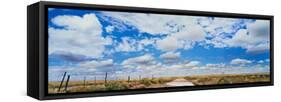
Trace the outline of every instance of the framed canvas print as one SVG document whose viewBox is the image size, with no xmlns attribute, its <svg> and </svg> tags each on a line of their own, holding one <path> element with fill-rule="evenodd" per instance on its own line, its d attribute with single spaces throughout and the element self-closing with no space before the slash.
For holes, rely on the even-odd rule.
<svg viewBox="0 0 281 102">
<path fill-rule="evenodd" d="M 29 96 L 42 100 L 47 99 L 70 98 L 132 94 L 183 91 L 209 89 L 262 86 L 273 85 L 273 16 L 267 15 L 242 14 L 194 11 L 131 7 L 100 5 L 67 3 L 51 2 L 42 1 L 28 6 L 28 83 L 27 92 Z"/>
</svg>

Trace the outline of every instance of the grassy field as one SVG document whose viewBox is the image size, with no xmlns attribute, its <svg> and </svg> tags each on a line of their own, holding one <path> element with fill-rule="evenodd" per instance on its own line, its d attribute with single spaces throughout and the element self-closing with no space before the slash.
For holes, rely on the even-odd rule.
<svg viewBox="0 0 281 102">
<path fill-rule="evenodd" d="M 188 80 L 189 80 L 195 84 L 196 85 L 209 85 L 226 84 L 244 83 L 259 82 L 269 82 L 270 80 L 270 75 L 267 73 L 258 73 L 256 74 L 236 74 L 218 75 L 214 75 L 196 76 L 189 76 L 183 77 Z"/>
<path fill-rule="evenodd" d="M 69 82 L 66 90 L 65 89 L 65 82 L 63 83 L 62 87 L 59 92 L 58 89 L 59 91 L 60 82 L 49 82 L 48 85 L 48 91 L 50 94 L 63 93 L 87 92 L 105 91 L 116 90 L 139 89 L 150 88 L 151 88 L 172 87 L 165 84 L 174 80 L 179 79 L 181 78 L 193 83 L 195 86 L 202 85 L 207 85 L 228 84 L 241 83 L 262 82 L 266 82 L 270 81 L 270 75 L 267 73 L 259 73 L 255 74 L 239 74 L 209 75 L 188 76 L 182 77 L 170 77 L 150 78 L 143 78 L 139 80 L 133 79 L 129 81 L 127 80 L 107 80 L 106 84 L 104 80 L 98 80 L 94 81 L 90 80 L 85 81 L 71 81 Z"/>
</svg>

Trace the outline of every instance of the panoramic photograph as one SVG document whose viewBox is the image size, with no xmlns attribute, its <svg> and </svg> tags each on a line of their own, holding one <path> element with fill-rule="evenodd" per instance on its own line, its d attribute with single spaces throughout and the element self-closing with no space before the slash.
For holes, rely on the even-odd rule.
<svg viewBox="0 0 281 102">
<path fill-rule="evenodd" d="M 251 83 L 266 82 L 270 82 L 270 21 L 259 19 L 219 17 L 202 16 L 182 15 L 161 14 L 130 12 L 94 10 L 57 8 L 48 8 L 48 94 L 76 93 L 91 92 L 119 91 L 130 90 L 180 87 L 191 87 L 209 85 L 221 85 Z"/>
</svg>

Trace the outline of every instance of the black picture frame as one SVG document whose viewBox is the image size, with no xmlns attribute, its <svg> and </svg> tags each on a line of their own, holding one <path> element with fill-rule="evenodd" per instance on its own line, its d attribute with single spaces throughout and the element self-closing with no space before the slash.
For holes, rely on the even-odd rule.
<svg viewBox="0 0 281 102">
<path fill-rule="evenodd" d="M 273 67 L 274 69 L 273 48 L 273 40 L 274 26 L 273 22 L 274 18 L 272 15 L 259 15 L 249 14 L 227 13 L 216 12 L 194 11 L 183 10 L 165 9 L 153 8 L 131 7 L 106 5 L 83 4 L 73 3 L 52 2 L 41 1 L 30 5 L 27 8 L 27 44 L 28 42 L 27 49 L 27 95 L 35 98 L 41 100 L 53 99 L 70 98 L 92 97 L 103 96 L 121 95 L 136 94 L 152 93 L 167 92 L 184 91 L 199 90 L 213 89 L 236 88 L 243 87 L 266 86 L 272 86 L 274 83 L 273 79 L 274 74 Z M 83 9 L 92 10 L 120 11 L 132 12 L 151 13 L 163 14 L 178 15 L 208 16 L 220 17 L 233 18 L 249 18 L 270 20 L 270 82 L 245 83 L 241 84 L 214 85 L 198 86 L 173 87 L 169 88 L 142 89 L 130 90 L 119 91 L 97 92 L 78 93 L 56 94 L 47 94 L 48 72 L 48 22 L 48 7 L 65 8 Z"/>
</svg>

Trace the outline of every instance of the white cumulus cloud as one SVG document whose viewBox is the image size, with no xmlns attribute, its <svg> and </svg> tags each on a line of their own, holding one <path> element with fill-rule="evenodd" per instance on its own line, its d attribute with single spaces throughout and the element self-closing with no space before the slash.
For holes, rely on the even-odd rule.
<svg viewBox="0 0 281 102">
<path fill-rule="evenodd" d="M 200 64 L 200 61 L 191 61 L 188 63 L 184 65 L 187 67 L 194 67 Z"/>
<path fill-rule="evenodd" d="M 105 49 L 104 45 L 109 45 L 112 43 L 112 39 L 109 37 L 103 37 L 101 33 L 102 31 L 102 27 L 95 14 L 86 14 L 82 17 L 70 15 L 57 16 L 55 17 L 51 20 L 55 25 L 63 27 L 63 29 L 49 27 L 48 32 L 49 30 L 49 53 L 52 53 L 57 51 L 61 51 L 70 52 L 76 54 L 86 55 L 88 56 L 98 58 L 96 57 L 101 57 L 103 52 Z"/>
<path fill-rule="evenodd" d="M 165 53 L 161 55 L 160 54 L 160 58 L 171 60 L 179 59 L 180 57 L 180 53 L 178 52 L 176 53 L 172 52 L 169 52 Z"/>
<path fill-rule="evenodd" d="M 260 37 L 256 35 L 251 33 L 244 29 L 242 29 L 238 31 L 233 38 L 225 41 L 230 47 L 239 47 L 243 48 L 247 50 L 247 52 L 252 53 L 259 53 L 264 52 L 269 50 L 269 39 L 265 37 L 266 38 L 260 38 Z M 265 35 L 268 36 L 270 35 Z"/>
<path fill-rule="evenodd" d="M 205 65 L 207 66 L 205 67 L 210 68 L 224 68 L 226 65 L 224 63 L 214 64 L 210 63 Z"/>
<path fill-rule="evenodd" d="M 109 26 L 105 27 L 106 32 L 110 33 L 116 28 L 113 26 Z"/>
<path fill-rule="evenodd" d="M 170 36 L 169 36 L 165 38 L 157 41 L 156 44 L 157 46 L 156 47 L 161 50 L 168 51 L 173 51 L 179 48 L 182 48 L 183 46 L 182 42 L 178 41 L 177 38 Z"/>
<path fill-rule="evenodd" d="M 145 45 L 140 44 L 140 42 L 134 39 L 127 37 L 123 37 L 121 42 L 115 42 L 117 43 L 117 47 L 114 49 L 118 52 L 128 52 L 139 51 L 143 49 L 144 48 L 143 46 Z"/>
<path fill-rule="evenodd" d="M 199 25 L 195 24 L 193 25 L 191 25 L 180 30 L 179 32 L 173 33 L 168 36 L 167 37 L 157 41 L 157 48 L 161 50 L 168 51 L 173 51 L 177 49 L 183 48 L 184 49 L 188 49 L 192 48 L 195 42 L 202 41 L 205 39 L 205 33 L 201 27 Z"/>
<path fill-rule="evenodd" d="M 108 60 L 99 61 L 95 61 L 95 60 L 82 63 L 78 66 L 80 66 L 84 68 L 100 68 L 109 67 L 113 66 L 113 60 L 112 59 L 108 59 Z"/>
<path fill-rule="evenodd" d="M 237 58 L 232 60 L 231 60 L 230 64 L 239 65 L 243 65 L 252 63 L 252 61 L 250 60 Z"/>
<path fill-rule="evenodd" d="M 123 61 L 122 64 L 123 65 L 138 64 L 147 64 L 151 63 L 154 59 L 154 57 L 152 55 L 148 54 L 145 55 L 136 57 L 130 58 L 126 60 Z"/>
<path fill-rule="evenodd" d="M 151 14 L 135 13 L 113 12 L 101 12 L 103 17 L 104 18 L 108 20 L 114 21 L 114 23 L 118 22 L 118 24 L 115 24 L 117 29 L 120 25 L 129 25 L 138 30 L 142 33 L 147 33 L 153 35 L 168 35 L 165 38 L 156 40 L 156 47 L 161 50 L 166 51 L 171 51 L 182 48 L 187 49 L 192 48 L 195 42 L 204 40 L 205 36 L 205 33 L 202 27 L 198 25 L 198 21 L 197 20 L 202 17 L 198 17 L 188 16 L 173 15 Z"/>
</svg>

